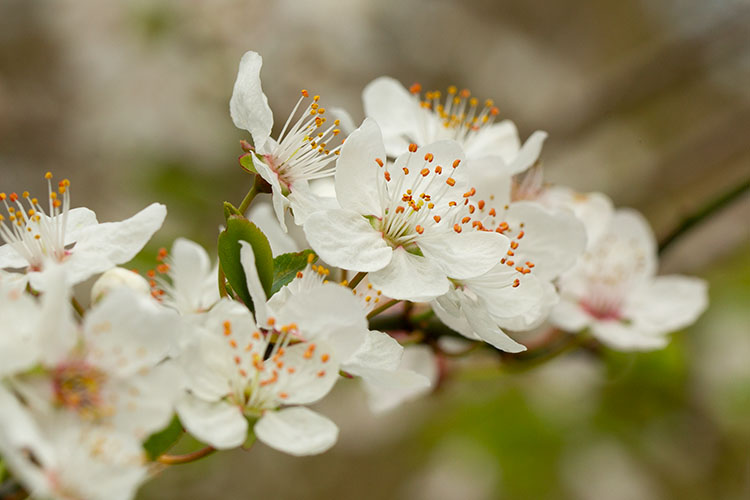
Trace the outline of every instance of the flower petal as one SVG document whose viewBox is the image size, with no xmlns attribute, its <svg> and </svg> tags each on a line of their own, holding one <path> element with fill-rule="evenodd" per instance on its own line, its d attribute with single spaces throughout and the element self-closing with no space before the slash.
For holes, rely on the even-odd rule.
<svg viewBox="0 0 750 500">
<path fill-rule="evenodd" d="M 273 116 L 266 97 L 262 90 L 260 78 L 260 72 L 262 64 L 262 57 L 255 52 L 248 51 L 243 56 L 240 62 L 238 73 L 230 103 L 230 114 L 236 127 L 249 131 L 252 136 L 256 149 L 262 146 L 269 137 L 273 123 Z"/>
<path fill-rule="evenodd" d="M 479 130 L 474 137 L 468 140 L 464 148 L 468 159 L 472 160 L 488 157 L 500 157 L 507 165 L 515 159 L 519 152 L 521 145 L 516 126 L 511 120 L 504 120 L 487 127 L 483 128 Z"/>
<path fill-rule="evenodd" d="M 255 310 L 255 317 L 259 323 L 265 324 L 267 319 L 267 309 L 266 305 L 267 297 L 259 276 L 255 261 L 255 257 L 252 246 L 248 242 L 240 240 L 241 249 L 240 252 L 240 259 L 246 278 L 246 282 Z"/>
<path fill-rule="evenodd" d="M 420 142 L 419 131 L 417 120 L 419 109 L 414 97 L 396 80 L 390 77 L 379 77 L 366 86 L 363 92 L 363 103 L 366 116 L 374 118 L 380 126 L 386 141 L 389 155 L 396 156 L 405 151 L 408 144 L 408 140 Z"/>
<path fill-rule="evenodd" d="M 613 319 L 612 321 L 598 321 L 593 323 L 591 327 L 592 334 L 603 343 L 612 348 L 623 351 L 646 351 L 664 348 L 668 345 L 669 341 L 668 337 L 661 335 L 655 335 L 644 332 L 633 325 L 627 325 Z"/>
<path fill-rule="evenodd" d="M 365 218 L 356 212 L 345 210 L 328 210 L 315 213 L 309 217 L 304 226 L 305 233 L 311 246 L 320 256 L 326 262 L 334 266 L 350 270 L 369 272 L 381 269 L 389 263 L 393 252 L 391 248 L 384 240 L 380 232 L 376 231 Z"/>
<path fill-rule="evenodd" d="M 342 208 L 354 211 L 364 215 L 370 215 L 381 216 L 383 211 L 377 189 L 377 176 L 382 175 L 385 167 L 380 167 L 376 162 L 376 158 L 383 162 L 387 160 L 380 129 L 373 119 L 367 118 L 360 127 L 347 137 L 336 164 L 335 183 L 337 199 Z"/>
<path fill-rule="evenodd" d="M 407 401 L 412 400 L 429 392 L 436 383 L 438 376 L 437 364 L 433 351 L 427 346 L 419 345 L 417 346 L 409 346 L 405 348 L 402 360 L 396 376 L 400 377 L 404 371 L 424 377 L 421 379 L 411 375 L 400 384 L 388 386 L 371 382 L 368 378 L 364 380 L 364 387 L 367 394 L 368 405 L 373 412 L 383 412 L 388 411 Z"/>
<path fill-rule="evenodd" d="M 635 327 L 647 331 L 655 333 L 670 333 L 681 329 L 693 323 L 707 307 L 708 303 L 707 285 L 705 281 L 697 278 L 673 275 L 675 276 L 660 276 L 648 283 L 644 284 L 632 293 L 625 307 L 623 315 L 632 320 Z"/>
<path fill-rule="evenodd" d="M 593 319 L 580 305 L 578 301 L 563 296 L 558 304 L 552 310 L 550 317 L 550 322 L 557 327 L 565 331 L 572 333 L 578 333 L 592 323 Z"/>
<path fill-rule="evenodd" d="M 548 134 L 542 131 L 535 131 L 527 140 L 521 148 L 517 155 L 509 165 L 510 171 L 513 175 L 523 172 L 533 165 L 539 158 L 543 144 Z"/>
<path fill-rule="evenodd" d="M 187 431 L 197 439 L 218 449 L 230 449 L 240 446 L 246 439 L 248 428 L 248 424 L 240 408 L 223 401 L 213 402 L 208 402 L 188 394 L 179 401 L 176 408 L 181 422 Z"/>
<path fill-rule="evenodd" d="M 303 456 L 323 453 L 334 445 L 338 437 L 338 428 L 331 420 L 305 407 L 293 407 L 275 411 L 269 411 L 255 424 L 254 431 L 258 439 L 274 449 L 296 456 Z"/>
<path fill-rule="evenodd" d="M 450 285 L 445 273 L 434 263 L 425 257 L 414 255 L 399 247 L 393 251 L 392 260 L 383 268 L 368 275 L 369 279 L 375 288 L 381 290 L 383 295 L 400 300 L 424 301 L 439 296 L 446 292 Z"/>
<path fill-rule="evenodd" d="M 93 258 L 89 276 L 105 271 L 110 267 L 127 262 L 135 256 L 161 226 L 167 214 L 166 206 L 158 203 L 153 203 L 133 216 L 121 222 L 104 223 L 85 227 L 78 234 L 76 244 L 72 251 L 74 255 L 79 254 L 78 258 L 89 257 Z M 102 268 L 105 261 L 109 263 L 109 267 Z"/>
<path fill-rule="evenodd" d="M 304 246 L 304 234 L 300 228 L 288 227 L 288 232 L 285 232 L 280 225 L 271 205 L 265 203 L 254 203 L 249 212 L 247 218 L 257 226 L 267 237 L 271 246 L 274 257 L 284 253 L 300 252 Z M 295 234 L 295 229 L 298 229 L 299 235 Z"/>
<path fill-rule="evenodd" d="M 454 279 L 463 279 L 475 277 L 484 274 L 497 265 L 509 248 L 510 242 L 506 237 L 496 232 L 470 231 L 459 233 L 451 232 L 425 234 L 415 241 L 425 257 L 435 262 L 450 277 Z"/>
</svg>

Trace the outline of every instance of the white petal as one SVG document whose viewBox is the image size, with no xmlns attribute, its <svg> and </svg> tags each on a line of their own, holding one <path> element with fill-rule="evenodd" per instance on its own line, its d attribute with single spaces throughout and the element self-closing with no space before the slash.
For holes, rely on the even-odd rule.
<svg viewBox="0 0 750 500">
<path fill-rule="evenodd" d="M 65 241 L 66 245 L 77 241 L 79 233 L 88 227 L 97 225 L 99 223 L 95 214 L 93 211 L 85 207 L 79 207 L 69 210 L 68 212 L 66 224 L 66 232 Z"/>
<path fill-rule="evenodd" d="M 569 211 L 547 209 L 535 202 L 522 201 L 511 204 L 505 215 L 505 220 L 513 227 L 523 223 L 525 234 L 516 251 L 516 261 L 523 262 L 530 261 L 534 263 L 532 274 L 538 278 L 550 280 L 555 278 L 572 267 L 583 253 L 586 246 L 586 232 L 582 223 Z"/>
<path fill-rule="evenodd" d="M 364 386 L 367 393 L 370 409 L 374 412 L 381 412 L 388 411 L 407 401 L 411 400 L 428 393 L 436 384 L 438 377 L 437 363 L 432 349 L 423 345 L 409 346 L 405 348 L 399 371 L 408 371 L 421 375 L 428 382 L 425 387 L 424 381 L 412 376 L 410 383 L 396 387 L 384 387 L 380 385 L 372 384 L 365 381 Z"/>
<path fill-rule="evenodd" d="M 509 248 L 510 242 L 506 237 L 496 232 L 474 231 L 468 231 L 460 233 L 451 231 L 441 234 L 425 234 L 416 241 L 425 257 L 437 263 L 448 276 L 454 279 L 463 279 L 475 277 L 485 273 L 497 265 Z"/>
<path fill-rule="evenodd" d="M 338 437 L 338 428 L 331 420 L 303 407 L 294 407 L 276 411 L 269 411 L 255 424 L 254 431 L 258 439 L 267 445 L 280 451 L 297 456 L 320 454 L 331 448 L 335 443 Z"/>
<path fill-rule="evenodd" d="M 510 317 L 504 318 L 495 317 L 499 327 L 516 332 L 528 331 L 538 327 L 547 319 L 554 306 L 560 301 L 555 286 L 549 282 L 538 280 L 543 290 L 543 294 L 539 301 L 533 306 L 524 312 Z"/>
<path fill-rule="evenodd" d="M 189 306 L 193 312 L 207 309 L 219 299 L 218 287 L 216 286 L 215 269 L 212 265 L 208 255 L 204 248 L 193 241 L 183 238 L 178 238 L 173 244 L 170 255 L 170 270 L 169 274 L 172 280 L 174 289 Z"/>
<path fill-rule="evenodd" d="M 0 379 L 15 372 L 19 372 L 31 367 L 37 360 L 39 356 L 39 333 L 35 319 L 39 317 L 40 310 L 34 300 L 21 289 L 16 288 L 0 281 L 0 315 L 3 323 L 2 332 L 0 336 Z"/>
<path fill-rule="evenodd" d="M 328 394 L 339 378 L 339 364 L 335 354 L 330 345 L 324 342 L 317 341 L 313 343 L 299 343 L 287 347 L 283 357 L 284 369 L 278 372 L 279 381 L 274 385 L 267 386 L 266 390 L 271 391 L 279 403 L 294 405 L 314 403 Z M 309 351 L 312 346 L 316 347 L 314 351 Z M 280 396 L 281 392 L 286 393 L 285 397 Z M 294 370 L 292 374 L 288 373 L 290 369 Z"/>
<path fill-rule="evenodd" d="M 235 126 L 250 132 L 256 148 L 261 147 L 269 137 L 273 123 L 273 116 L 266 97 L 262 90 L 260 78 L 260 72 L 262 64 L 262 56 L 249 50 L 243 56 L 240 62 L 238 73 L 230 103 L 230 113 Z"/>
<path fill-rule="evenodd" d="M 29 264 L 26 259 L 17 252 L 14 247 L 9 244 L 0 245 L 0 269 L 19 269 L 26 268 Z"/>
<path fill-rule="evenodd" d="M 169 353 L 174 351 L 177 339 L 182 333 L 183 325 L 179 315 L 174 311 L 161 306 L 149 297 L 145 297 L 127 288 L 120 288 L 113 291 L 88 312 L 84 320 L 83 333 L 88 351 L 87 360 L 96 366 L 124 377 L 130 376 L 145 368 L 151 368 L 164 359 Z"/>
<path fill-rule="evenodd" d="M 175 403 L 182 393 L 182 386 L 184 375 L 173 362 L 167 362 L 159 365 L 148 373 L 121 380 L 115 387 L 116 404 L 117 409 L 114 416 L 114 424 L 116 428 L 142 439 L 155 432 L 166 427 L 174 413 Z"/>
<path fill-rule="evenodd" d="M 177 412 L 181 422 L 187 431 L 197 439 L 218 449 L 230 449 L 240 446 L 246 439 L 248 428 L 248 423 L 240 408 L 223 401 L 215 402 L 208 402 L 187 394 L 177 405 Z"/>
<path fill-rule="evenodd" d="M 291 296 L 282 307 L 276 311 L 278 321 L 282 324 L 297 323 L 302 334 L 315 339 L 324 338 L 332 329 L 345 326 L 351 330 L 366 330 L 367 324 L 364 309 L 360 306 L 360 302 L 352 293 L 350 289 L 336 284 L 328 283 L 311 290 L 305 290 Z"/>
<path fill-rule="evenodd" d="M 642 277 L 647 277 L 652 276 L 655 272 L 658 264 L 656 239 L 649 223 L 640 213 L 632 209 L 618 209 L 610 221 L 609 232 L 615 234 L 620 238 L 628 242 L 633 250 L 638 252 L 639 256 L 642 256 L 644 263 L 642 270 Z"/>
<path fill-rule="evenodd" d="M 251 297 L 255 311 L 255 315 L 259 323 L 265 324 L 267 317 L 266 303 L 267 299 L 266 294 L 259 277 L 254 254 L 252 247 L 248 242 L 240 241 L 241 249 L 240 254 L 240 258 L 245 274 L 247 287 Z"/>
<path fill-rule="evenodd" d="M 351 358 L 345 360 L 344 369 L 353 366 L 358 366 L 376 368 L 387 370 L 395 370 L 399 365 L 401 361 L 403 351 L 403 347 L 391 336 L 382 332 L 376 331 L 368 331 L 364 342 Z"/>
<path fill-rule="evenodd" d="M 635 327 L 647 331 L 655 333 L 670 333 L 681 329 L 693 323 L 707 307 L 708 303 L 707 283 L 701 279 L 683 276 L 660 276 L 633 291 L 625 307 L 623 315 L 633 321 Z"/>
<path fill-rule="evenodd" d="M 567 187 L 561 186 L 553 186 L 545 190 L 542 195 L 540 201 L 549 206 L 570 209 L 585 226 L 588 239 L 587 246 L 592 247 L 606 231 L 614 212 L 614 208 L 612 200 L 602 193 L 578 193 Z"/>
<path fill-rule="evenodd" d="M 247 217 L 252 222 L 265 234 L 268 239 L 274 255 L 275 256 L 285 253 L 300 252 L 304 247 L 289 233 L 284 231 L 278 221 L 271 206 L 267 203 L 254 203 L 251 208 Z M 293 230 L 293 227 L 288 230 Z M 304 239 L 304 234 L 301 238 Z"/>
<path fill-rule="evenodd" d="M 389 77 L 379 77 L 365 87 L 363 94 L 363 102 L 365 113 L 368 117 L 374 118 L 381 127 L 389 147 L 388 152 L 390 156 L 396 156 L 404 151 L 407 143 L 404 138 L 420 142 L 417 119 L 419 110 L 417 102 L 399 82 Z"/>
<path fill-rule="evenodd" d="M 603 343 L 614 349 L 624 351 L 645 351 L 659 349 L 666 347 L 669 341 L 666 336 L 659 335 L 655 335 L 639 330 L 632 325 L 626 325 L 618 321 L 597 321 L 592 324 L 591 329 L 594 336 Z"/>
<path fill-rule="evenodd" d="M 500 157 L 484 157 L 477 159 L 471 159 L 467 160 L 466 170 L 469 180 L 469 184 L 477 190 L 475 199 L 480 200 L 492 200 L 492 206 L 498 207 L 502 207 L 510 203 L 513 178 L 508 165 Z"/>
<path fill-rule="evenodd" d="M 521 146 L 516 126 L 511 120 L 504 120 L 503 121 L 481 129 L 475 136 L 466 143 L 465 150 L 467 157 L 471 160 L 488 157 L 500 157 L 506 163 L 512 162 L 517 156 Z"/>
<path fill-rule="evenodd" d="M 540 155 L 543 144 L 547 137 L 547 133 L 542 131 L 536 131 L 529 137 L 520 150 L 517 156 L 510 164 L 510 170 L 512 174 L 516 174 L 525 171 L 536 162 Z"/>
<path fill-rule="evenodd" d="M 567 332 L 574 333 L 578 333 L 588 326 L 594 319 L 580 306 L 578 301 L 563 296 L 558 304 L 552 310 L 550 317 L 550 322 L 557 327 Z"/>
<path fill-rule="evenodd" d="M 411 254 L 401 247 L 393 251 L 392 259 L 384 268 L 369 274 L 368 278 L 375 288 L 381 290 L 384 295 L 396 299 L 418 301 L 428 300 L 443 294 L 449 289 L 449 282 L 444 272 L 435 264 L 427 258 Z"/>
<path fill-rule="evenodd" d="M 110 267 L 127 262 L 133 258 L 143 247 L 161 226 L 166 216 L 166 207 L 158 203 L 153 203 L 130 218 L 120 222 L 104 223 L 92 226 L 88 226 L 79 232 L 76 244 L 72 251 L 74 256 L 91 258 L 90 272 L 89 276 L 105 271 Z M 102 268 L 104 262 L 109 262 L 109 267 Z"/>
<path fill-rule="evenodd" d="M 336 165 L 335 182 L 337 199 L 341 207 L 365 215 L 381 216 L 383 210 L 377 190 L 377 176 L 382 175 L 385 167 L 381 167 L 376 163 L 376 159 L 380 159 L 384 163 L 387 159 L 380 130 L 374 120 L 366 118 L 362 125 L 347 138 L 342 148 Z"/>
<path fill-rule="evenodd" d="M 389 263 L 393 252 L 390 246 L 383 239 L 381 233 L 375 230 L 366 219 L 356 212 L 344 210 L 328 210 L 313 214 L 309 217 L 304 226 L 305 233 L 312 248 L 319 254 L 322 259 L 331 265 L 345 269 L 369 272 L 381 269 Z"/>
<path fill-rule="evenodd" d="M 293 190 L 288 197 L 294 216 L 295 225 L 302 226 L 310 215 L 318 211 L 339 208 L 339 203 L 335 197 L 322 196 L 312 190 L 308 185 L 298 182 Z"/>
</svg>

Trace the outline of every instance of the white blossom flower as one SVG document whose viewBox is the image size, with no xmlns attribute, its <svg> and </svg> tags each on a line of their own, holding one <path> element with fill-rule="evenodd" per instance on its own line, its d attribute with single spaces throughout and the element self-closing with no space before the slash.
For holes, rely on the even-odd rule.
<svg viewBox="0 0 750 500">
<path fill-rule="evenodd" d="M 295 455 L 321 454 L 335 443 L 338 433 L 336 425 L 328 419 L 302 406 L 319 400 L 328 393 L 338 378 L 339 363 L 324 342 L 297 342 L 299 330 L 304 326 L 291 323 L 283 324 L 270 317 L 266 318 L 261 329 L 245 305 L 223 298 L 213 309 L 204 315 L 205 321 L 195 343 L 186 349 L 184 355 L 189 393 L 184 396 L 177 407 L 181 422 L 192 435 L 216 448 L 225 449 L 239 446 L 246 440 L 249 426 L 248 418 L 256 419 L 253 430 L 258 439 L 276 449 Z M 329 326 L 324 317 L 319 317 L 322 328 Z"/>
<path fill-rule="evenodd" d="M 166 215 L 166 209 L 163 205 L 154 203 L 130 218 L 120 222 L 99 224 L 93 211 L 86 208 L 70 208 L 70 184 L 67 179 L 60 181 L 54 190 L 51 180 L 52 175 L 47 173 L 49 196 L 49 214 L 45 213 L 42 203 L 25 192 L 21 195 L 0 193 L 0 199 L 8 214 L 8 219 L 0 213 L 0 237 L 6 243 L 0 247 L 0 268 L 25 269 L 30 273 L 31 285 L 40 291 L 46 282 L 39 276 L 49 262 L 62 263 L 66 270 L 66 276 L 71 284 L 79 283 L 94 275 L 131 260 L 161 226 Z"/>
<path fill-rule="evenodd" d="M 33 498 L 42 498 L 54 500 L 129 500 L 133 498 L 138 487 L 147 477 L 144 451 L 138 439 L 115 428 L 98 426 L 83 422 L 69 414 L 36 414 L 21 403 L 18 398 L 0 384 L 0 453 L 11 472 Z"/>
<path fill-rule="evenodd" d="M 385 163 L 385 151 L 379 128 L 372 119 L 366 119 L 360 128 L 349 136 L 336 165 L 336 195 L 341 208 L 318 211 L 309 216 L 304 228 L 310 245 L 327 263 L 345 269 L 368 273 L 369 281 L 384 294 L 395 299 L 414 300 L 428 299 L 444 294 L 449 288 L 448 276 L 464 279 L 483 274 L 498 262 L 507 249 L 509 242 L 504 236 L 493 232 L 473 231 L 460 216 L 462 208 L 474 194 L 475 190 L 468 187 L 461 163 L 464 155 L 454 141 L 440 141 L 422 148 L 411 145 L 408 152 L 398 157 L 393 165 Z"/>
<path fill-rule="evenodd" d="M 304 340 L 316 340 L 321 338 L 327 342 L 340 360 L 342 370 L 361 378 L 367 393 L 374 395 L 368 399 L 374 411 L 384 411 L 392 408 L 404 401 L 428 391 L 431 386 L 430 379 L 404 365 L 404 348 L 393 338 L 384 332 L 368 330 L 365 314 L 382 303 L 382 292 L 374 289 L 371 283 L 361 283 L 362 290 L 355 289 L 350 291 L 343 283 L 338 285 L 328 282 L 329 271 L 324 266 L 308 264 L 306 269 L 298 273 L 297 277 L 268 300 L 267 305 L 270 314 L 280 317 L 288 316 L 288 312 L 300 307 L 310 311 L 317 310 L 321 314 L 341 316 L 344 311 L 354 312 L 340 335 L 332 335 L 327 330 L 323 338 L 320 331 L 308 333 Z M 254 268 L 245 263 L 246 272 L 252 273 Z M 360 345 L 356 346 L 352 339 L 361 338 Z M 262 290 L 257 290 L 258 300 L 262 300 Z M 392 393 L 392 397 L 386 398 L 382 393 Z"/>
<path fill-rule="evenodd" d="M 486 169 L 501 170 L 509 177 L 525 170 L 536 162 L 547 134 L 540 131 L 535 132 L 522 147 L 515 125 L 508 119 L 498 123 L 494 122 L 499 111 L 491 99 L 486 100 L 481 108 L 478 101 L 467 89 L 459 90 L 452 86 L 448 88 L 444 102 L 440 91 L 427 91 L 422 99 L 422 85 L 414 84 L 408 91 L 395 79 L 381 76 L 369 84 L 363 91 L 364 106 L 366 115 L 375 119 L 381 127 L 387 153 L 391 156 L 400 155 L 412 142 L 421 146 L 440 140 L 448 139 L 457 141 L 465 152 L 468 165 L 480 171 Z"/>
<path fill-rule="evenodd" d="M 202 246 L 186 238 L 177 238 L 173 244 L 170 253 L 164 249 L 160 249 L 157 259 L 159 263 L 155 269 L 148 272 L 153 290 L 152 294 L 164 305 L 173 309 L 186 317 L 204 312 L 211 308 L 220 298 L 217 284 L 218 262 L 212 266 L 208 253 Z"/>
<path fill-rule="evenodd" d="M 258 54 L 249 50 L 242 57 L 230 104 L 231 117 L 237 127 L 248 131 L 252 135 L 255 150 L 251 157 L 256 170 L 263 179 L 270 184 L 273 192 L 273 205 L 280 224 L 285 230 L 284 210 L 291 205 L 297 224 L 303 223 L 310 209 L 315 208 L 320 202 L 319 198 L 308 186 L 309 181 L 333 175 L 334 169 L 332 162 L 340 148 L 331 146 L 340 132 L 338 119 L 329 125 L 325 113 L 325 109 L 319 105 L 319 96 L 312 97 L 312 102 L 302 109 L 300 116 L 292 123 L 303 101 L 310 97 L 305 89 L 275 141 L 270 137 L 273 121 L 273 115 L 261 86 L 260 73 L 263 58 Z"/>
<path fill-rule="evenodd" d="M 6 381 L 38 413 L 67 413 L 96 425 L 108 425 L 141 439 L 165 426 L 173 413 L 175 399 L 180 396 L 181 376 L 175 365 L 163 361 L 171 350 L 180 325 L 176 314 L 161 307 L 149 297 L 125 288 L 118 288 L 108 294 L 86 314 L 81 326 L 73 320 L 65 279 L 59 278 L 49 285 L 37 309 L 7 317 L 17 323 L 8 325 L 12 332 L 17 329 L 31 338 L 24 343 L 33 357 L 34 370 L 15 374 Z M 35 329 L 30 333 L 25 333 L 26 322 Z M 2 351 L 3 358 L 12 354 Z"/>
<path fill-rule="evenodd" d="M 667 334 L 685 327 L 694 322 L 707 306 L 707 288 L 704 280 L 682 276 L 654 276 L 658 265 L 655 239 L 646 220 L 635 210 L 619 209 L 611 218 L 606 231 L 587 250 L 576 266 L 565 274 L 559 281 L 561 300 L 551 316 L 552 323 L 568 332 L 578 332 L 588 327 L 594 336 L 611 347 L 622 350 L 648 350 L 665 347 L 668 342 Z"/>
</svg>

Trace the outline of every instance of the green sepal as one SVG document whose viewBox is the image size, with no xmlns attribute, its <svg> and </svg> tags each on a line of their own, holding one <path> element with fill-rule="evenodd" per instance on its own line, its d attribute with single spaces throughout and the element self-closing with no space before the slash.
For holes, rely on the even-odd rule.
<svg viewBox="0 0 750 500">
<path fill-rule="evenodd" d="M 223 208 L 225 219 L 226 220 L 228 220 L 230 216 L 235 215 L 241 216 L 243 215 L 232 203 L 225 201 L 223 204 Z"/>
<path fill-rule="evenodd" d="M 273 279 L 273 283 L 270 296 L 276 294 L 281 288 L 289 283 L 294 279 L 298 272 L 302 271 L 308 264 L 316 261 L 318 257 L 313 250 L 307 249 L 301 252 L 281 254 L 273 259 L 273 268 L 274 272 Z"/>
<path fill-rule="evenodd" d="M 257 174 L 257 171 L 254 165 L 253 158 L 254 152 L 249 152 L 242 155 L 238 158 L 240 166 L 247 172 L 253 174 Z"/>
<path fill-rule="evenodd" d="M 227 220 L 227 228 L 219 235 L 218 244 L 218 254 L 221 267 L 230 285 L 238 297 L 254 312 L 254 308 L 246 282 L 245 273 L 240 260 L 241 241 L 247 241 L 251 246 L 254 253 L 256 266 L 260 281 L 267 296 L 270 296 L 274 276 L 273 257 L 270 245 L 266 237 L 258 227 L 242 216 L 232 215 Z"/>
<path fill-rule="evenodd" d="M 143 446 L 149 459 L 153 461 L 166 452 L 175 444 L 183 434 L 184 430 L 176 414 L 167 427 L 160 431 L 151 435 L 144 443 Z"/>
</svg>

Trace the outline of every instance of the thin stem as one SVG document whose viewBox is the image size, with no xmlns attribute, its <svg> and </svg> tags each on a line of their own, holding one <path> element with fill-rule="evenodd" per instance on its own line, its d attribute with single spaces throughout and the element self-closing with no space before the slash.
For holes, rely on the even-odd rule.
<svg viewBox="0 0 750 500">
<path fill-rule="evenodd" d="M 677 240 L 686 233 L 705 219 L 740 197 L 750 189 L 750 180 L 748 180 L 713 199 L 694 213 L 685 218 L 675 229 L 662 240 L 659 246 L 659 253 L 661 254 Z"/>
<path fill-rule="evenodd" d="M 204 448 L 187 454 L 179 455 L 172 455 L 164 454 L 157 458 L 157 461 L 166 465 L 176 465 L 188 463 L 201 459 L 215 452 L 215 448 L 208 446 Z"/>
<path fill-rule="evenodd" d="M 252 186 L 242 201 L 238 209 L 239 212 L 244 215 L 247 210 L 255 197 L 258 193 L 258 184 L 257 180 L 259 175 L 255 174 L 255 179 Z"/>
<path fill-rule="evenodd" d="M 366 276 L 367 272 L 358 272 L 352 279 L 348 284 L 349 288 L 354 289 L 362 280 L 365 276 Z"/>
<path fill-rule="evenodd" d="M 377 315 L 391 307 L 401 301 L 396 299 L 391 299 L 380 306 L 372 310 L 367 316 L 368 320 L 369 319 Z"/>
<path fill-rule="evenodd" d="M 83 318 L 85 314 L 85 310 L 77 300 L 74 296 L 71 299 L 71 303 L 73 307 L 80 317 Z"/>
</svg>

